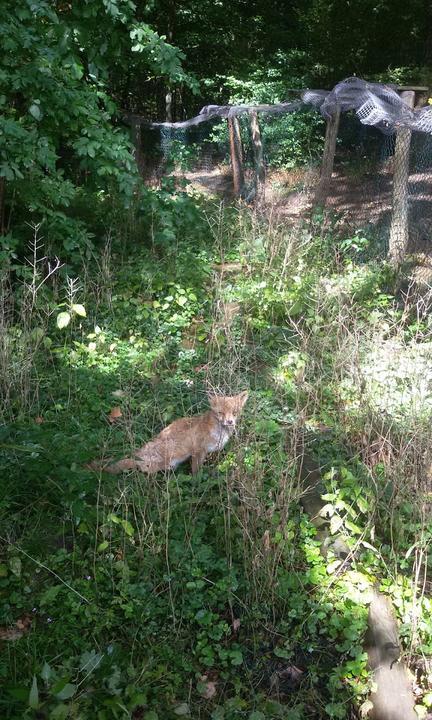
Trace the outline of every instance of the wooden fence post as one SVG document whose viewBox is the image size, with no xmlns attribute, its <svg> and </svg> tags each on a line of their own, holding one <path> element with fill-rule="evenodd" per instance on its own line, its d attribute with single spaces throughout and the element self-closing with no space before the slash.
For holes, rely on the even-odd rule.
<svg viewBox="0 0 432 720">
<path fill-rule="evenodd" d="M 323 155 L 320 177 L 315 193 L 314 205 L 324 205 L 326 201 L 330 186 L 334 163 L 336 144 L 340 118 L 340 109 L 338 106 L 336 110 L 328 119 L 327 122 Z"/>
<path fill-rule="evenodd" d="M 230 152 L 233 177 L 233 182 L 234 194 L 240 197 L 244 184 L 243 157 L 239 121 L 237 117 L 228 118 L 228 123 L 230 143 Z"/>
<path fill-rule="evenodd" d="M 258 200 L 264 188 L 265 180 L 265 170 L 263 154 L 263 148 L 257 111 L 253 110 L 249 110 L 250 118 L 250 123 L 253 147 L 255 164 L 256 194 Z"/>
<path fill-rule="evenodd" d="M 407 128 L 401 128 L 397 131 L 394 157 L 393 180 L 392 215 L 389 240 L 389 258 L 393 264 L 398 265 L 404 258 L 408 242 L 408 206 L 409 194 L 408 189 L 410 148 L 412 131 Z M 400 97 L 408 107 L 414 108 L 415 94 L 413 90 L 400 92 Z"/>
</svg>

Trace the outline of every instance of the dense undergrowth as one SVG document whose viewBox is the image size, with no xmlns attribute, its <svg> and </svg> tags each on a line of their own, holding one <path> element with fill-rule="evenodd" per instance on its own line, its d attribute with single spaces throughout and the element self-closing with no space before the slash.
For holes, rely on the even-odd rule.
<svg viewBox="0 0 432 720">
<path fill-rule="evenodd" d="M 0 623 L 4 649 L 0 658 L 1 718 L 209 718 L 213 720 L 347 718 L 365 701 L 369 688 L 363 641 L 371 588 L 378 584 L 398 610 L 404 647 L 417 676 L 419 714 L 424 716 L 432 699 L 426 691 L 432 648 L 428 554 L 431 530 L 427 519 L 430 476 L 430 322 L 420 305 L 401 292 L 393 272 L 374 252 L 373 242 L 341 236 L 327 217 L 316 217 L 297 228 L 273 227 L 247 210 L 223 208 L 167 190 L 156 198 L 158 224 L 121 215 L 85 257 L 85 272 L 78 261 L 48 276 L 41 228 L 35 230 L 32 259 L 25 268 L 12 259 L 3 279 L 2 362 Z M 89 471 L 85 464 L 96 457 L 120 457 L 144 443 L 168 421 L 206 408 L 206 389 L 232 393 L 248 387 L 251 395 L 236 438 L 193 479 L 187 464 L 175 473 L 150 479 L 133 473 L 114 477 Z M 311 521 L 300 507 L 299 465 L 304 454 L 318 459 L 327 491 L 325 511 L 331 536 L 342 535 L 351 552 L 344 565 L 330 547 L 324 558 Z"/>
</svg>

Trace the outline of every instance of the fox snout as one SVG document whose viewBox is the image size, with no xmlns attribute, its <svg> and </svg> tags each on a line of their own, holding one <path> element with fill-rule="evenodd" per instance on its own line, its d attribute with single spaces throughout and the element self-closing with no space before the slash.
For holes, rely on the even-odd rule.
<svg viewBox="0 0 432 720">
<path fill-rule="evenodd" d="M 225 426 L 230 427 L 235 427 L 236 423 L 234 416 L 229 418 L 224 418 L 223 423 L 221 423 Z"/>
</svg>

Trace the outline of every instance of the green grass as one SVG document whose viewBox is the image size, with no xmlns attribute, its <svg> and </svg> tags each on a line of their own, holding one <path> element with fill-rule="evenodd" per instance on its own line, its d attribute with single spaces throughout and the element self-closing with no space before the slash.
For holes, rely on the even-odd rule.
<svg viewBox="0 0 432 720">
<path fill-rule="evenodd" d="M 207 208 L 195 235 L 161 247 L 116 247 L 92 260 L 104 273 L 85 279 L 73 302 L 85 305 L 86 317 L 74 317 L 67 328 L 58 329 L 52 296 L 41 296 L 31 321 L 43 334 L 20 344 L 9 328 L 16 363 L 10 368 L 9 404 L 1 432 L 1 496 L 0 627 L 8 628 L 29 615 L 31 623 L 17 640 L 4 642 L 0 662 L 1 718 L 144 718 L 148 720 L 182 717 L 238 720 L 345 718 L 349 708 L 367 697 L 368 679 L 362 645 L 370 587 L 377 582 L 396 602 L 404 641 L 416 655 L 432 653 L 432 629 L 426 596 L 417 593 L 420 620 L 414 628 L 411 578 L 421 562 L 426 572 L 430 527 L 420 509 L 425 498 L 424 453 L 429 435 L 427 404 L 415 413 L 409 402 L 417 377 L 406 369 L 387 383 L 383 361 L 376 379 L 368 355 L 372 337 L 382 356 L 390 335 L 403 353 L 425 355 L 430 326 L 413 327 L 393 296 L 391 271 L 378 258 L 362 263 L 348 241 L 336 263 L 333 233 L 320 234 L 319 224 L 289 236 L 285 229 L 271 230 L 244 213 Z M 220 457 L 213 457 L 196 478 L 185 464 L 177 473 L 149 479 L 142 475 L 100 476 L 84 467 L 92 458 L 125 456 L 173 419 L 205 408 L 207 387 L 231 393 L 248 386 L 251 392 L 238 434 Z M 322 464 L 330 532 L 343 534 L 353 553 L 352 567 L 343 573 L 332 550 L 323 558 L 315 528 L 299 504 L 298 459 L 304 448 Z M 229 260 L 239 262 L 241 270 L 221 276 L 213 265 Z M 399 399 L 396 415 L 385 401 L 397 384 Z M 225 303 L 235 303 L 238 309 L 227 322 Z M 110 424 L 108 415 L 116 405 L 122 416 Z M 291 668 L 298 668 L 297 681 L 286 680 Z M 48 301 L 52 315 L 43 315 Z"/>
</svg>

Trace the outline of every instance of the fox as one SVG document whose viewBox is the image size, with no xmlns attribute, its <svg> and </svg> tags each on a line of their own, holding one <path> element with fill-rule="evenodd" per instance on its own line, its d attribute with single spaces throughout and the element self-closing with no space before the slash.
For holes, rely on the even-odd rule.
<svg viewBox="0 0 432 720">
<path fill-rule="evenodd" d="M 99 469 L 112 474 L 117 474 L 129 470 L 137 470 L 150 475 L 169 470 L 173 470 L 190 458 L 192 474 L 196 475 L 210 453 L 221 451 L 225 446 L 235 431 L 237 422 L 248 397 L 248 391 L 244 391 L 237 395 L 231 396 L 220 396 L 208 394 L 210 408 L 205 414 L 177 419 L 166 427 L 155 437 L 135 452 L 133 458 L 125 458 L 112 464 L 102 464 L 97 461 L 90 464 L 91 469 Z"/>
</svg>

